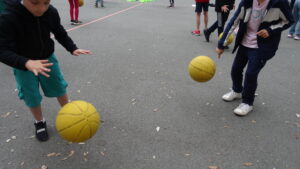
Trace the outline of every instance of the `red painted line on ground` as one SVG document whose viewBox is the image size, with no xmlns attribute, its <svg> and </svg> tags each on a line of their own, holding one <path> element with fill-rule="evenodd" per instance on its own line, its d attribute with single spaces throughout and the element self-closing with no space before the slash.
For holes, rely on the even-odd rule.
<svg viewBox="0 0 300 169">
<path fill-rule="evenodd" d="M 91 24 L 96 22 L 104 20 L 111 17 L 125 12 L 129 10 L 140 6 L 144 4 L 142 3 L 135 5 L 130 7 L 116 12 L 106 16 L 99 18 L 89 22 L 75 27 L 67 30 L 67 32 L 69 32 L 80 28 Z"/>
</svg>

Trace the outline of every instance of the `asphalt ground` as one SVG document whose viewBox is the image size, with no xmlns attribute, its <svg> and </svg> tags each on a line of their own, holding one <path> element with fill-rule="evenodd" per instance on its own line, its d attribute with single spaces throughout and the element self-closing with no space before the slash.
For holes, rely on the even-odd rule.
<svg viewBox="0 0 300 169">
<path fill-rule="evenodd" d="M 299 42 L 286 37 L 287 31 L 283 32 L 280 47 L 275 57 L 269 61 L 259 76 L 259 84 L 253 112 L 245 117 L 236 117 L 232 111 L 240 102 L 225 103 L 220 97 L 231 88 L 230 69 L 234 56 L 231 52 L 232 46 L 223 55 L 222 59 L 217 59 L 214 51 L 217 42 L 216 31 L 209 43 L 205 42 L 204 36 L 197 37 L 190 34 L 195 26 L 194 1 L 175 0 L 175 8 L 167 8 L 170 2 L 159 0 L 143 4 L 118 0 L 104 1 L 105 8 L 94 8 L 94 1 L 88 1 L 80 10 L 80 19 L 85 25 L 75 27 L 70 25 L 68 1 L 52 0 L 52 4 L 59 9 L 62 23 L 78 46 L 84 49 L 90 49 L 94 54 L 87 56 L 72 56 L 56 42 L 56 54 L 65 77 L 69 84 L 68 91 L 71 100 L 85 100 L 92 103 L 99 111 L 103 122 L 93 138 L 82 144 L 73 144 L 62 140 L 55 130 L 55 117 L 60 108 L 55 98 L 43 98 L 44 115 L 48 124 L 50 140 L 44 143 L 38 142 L 34 137 L 33 117 L 22 101 L 18 99 L 11 70 L 8 66 L 0 64 L 0 169 L 40 169 L 43 165 L 49 168 L 68 169 L 203 169 L 216 167 L 220 169 L 300 169 L 300 122 L 299 113 L 300 93 Z M 217 66 L 217 71 L 213 79 L 206 83 L 197 83 L 188 76 L 187 67 L 191 59 L 201 54 L 213 58 Z M 217 19 L 214 10 L 210 7 L 209 16 L 209 25 Z"/>
</svg>

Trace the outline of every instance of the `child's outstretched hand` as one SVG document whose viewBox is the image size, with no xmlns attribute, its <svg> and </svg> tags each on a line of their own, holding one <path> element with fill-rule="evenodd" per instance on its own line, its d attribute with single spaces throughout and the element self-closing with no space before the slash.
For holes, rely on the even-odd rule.
<svg viewBox="0 0 300 169">
<path fill-rule="evenodd" d="M 76 56 L 78 56 L 82 54 L 92 54 L 90 50 L 78 49 L 74 51 L 73 52 L 72 54 Z"/>
<path fill-rule="evenodd" d="M 28 60 L 25 65 L 25 66 L 29 71 L 33 72 L 35 76 L 38 76 L 38 74 L 41 74 L 46 77 L 51 77 L 45 72 L 49 72 L 52 70 L 47 68 L 48 67 L 49 67 L 53 65 L 53 63 L 49 63 L 48 60 Z"/>
<path fill-rule="evenodd" d="M 217 46 L 216 50 L 217 56 L 220 60 L 222 54 L 224 51 L 225 50 L 219 49 Z"/>
</svg>

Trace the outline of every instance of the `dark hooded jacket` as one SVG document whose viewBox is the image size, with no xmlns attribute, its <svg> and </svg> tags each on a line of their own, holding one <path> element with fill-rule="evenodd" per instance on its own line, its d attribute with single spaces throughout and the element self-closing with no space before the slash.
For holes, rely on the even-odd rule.
<svg viewBox="0 0 300 169">
<path fill-rule="evenodd" d="M 48 59 L 54 52 L 54 42 L 51 38 L 51 34 L 52 32 L 57 41 L 65 47 L 71 54 L 74 50 L 78 49 L 67 33 L 63 27 L 60 22 L 60 18 L 58 12 L 54 7 L 50 5 L 47 11 L 40 17 L 36 17 L 29 12 L 20 2 L 19 0 L 11 0 L 11 3 L 7 5 L 6 9 L 0 17 L 0 62 L 1 62 L 15 68 L 26 70 L 25 64 L 29 59 L 34 60 Z"/>
<path fill-rule="evenodd" d="M 215 0 L 215 11 L 218 12 L 222 12 L 221 7 L 225 5 L 229 5 L 227 6 L 229 10 L 232 10 L 234 8 L 235 0 Z"/>
<path fill-rule="evenodd" d="M 265 13 L 263 20 L 259 26 L 258 31 L 265 29 L 268 31 L 270 37 L 264 38 L 257 36 L 258 53 L 265 59 L 269 59 L 274 56 L 278 48 L 281 37 L 281 32 L 290 27 L 290 25 L 294 23 L 290 7 L 287 0 L 270 0 Z M 224 49 L 224 45 L 236 27 L 240 27 L 236 36 L 233 52 L 240 46 L 245 34 L 247 30 L 247 25 L 251 15 L 253 0 L 242 0 L 239 5 L 239 6 L 234 15 L 229 22 L 225 28 L 224 33 L 222 37 L 218 43 L 218 48 Z"/>
</svg>

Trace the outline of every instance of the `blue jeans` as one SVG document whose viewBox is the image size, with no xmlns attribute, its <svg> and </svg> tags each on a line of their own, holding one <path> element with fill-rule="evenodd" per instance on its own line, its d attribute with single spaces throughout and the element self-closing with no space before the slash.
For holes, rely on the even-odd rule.
<svg viewBox="0 0 300 169">
<path fill-rule="evenodd" d="M 293 35 L 294 33 L 298 36 L 300 36 L 300 0 L 296 0 L 293 8 L 293 15 L 295 22 L 291 27 L 289 31 L 290 32 L 288 33 Z M 296 28 L 297 25 L 297 30 Z"/>
<path fill-rule="evenodd" d="M 238 93 L 242 93 L 242 102 L 251 105 L 253 105 L 254 100 L 255 96 L 255 92 L 257 87 L 257 83 L 258 75 L 261 70 L 265 65 L 266 63 L 266 59 L 262 59 L 262 56 L 259 55 L 258 50 L 257 48 L 250 48 L 242 46 L 240 46 L 237 53 L 232 66 L 231 74 L 233 85 L 232 87 L 233 91 L 237 92 Z M 245 74 L 244 86 L 243 84 L 242 86 L 243 80 L 243 71 L 247 64 L 248 64 Z"/>
</svg>

